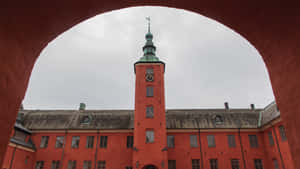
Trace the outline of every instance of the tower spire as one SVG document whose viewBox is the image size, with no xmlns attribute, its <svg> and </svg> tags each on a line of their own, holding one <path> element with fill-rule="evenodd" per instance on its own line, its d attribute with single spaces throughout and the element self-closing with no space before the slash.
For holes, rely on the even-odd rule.
<svg viewBox="0 0 300 169">
<path fill-rule="evenodd" d="M 146 17 L 146 20 L 148 20 L 148 33 L 150 33 L 150 20 L 151 22 L 150 17 Z"/>
<path fill-rule="evenodd" d="M 139 61 L 142 62 L 155 62 L 159 61 L 159 59 L 155 54 L 156 48 L 153 43 L 152 38 L 153 40 L 153 36 L 150 30 L 150 17 L 146 17 L 146 19 L 148 22 L 148 31 L 145 36 L 146 40 L 146 42 L 144 46 L 143 47 L 143 51 L 144 53 L 143 57 L 141 57 Z"/>
</svg>

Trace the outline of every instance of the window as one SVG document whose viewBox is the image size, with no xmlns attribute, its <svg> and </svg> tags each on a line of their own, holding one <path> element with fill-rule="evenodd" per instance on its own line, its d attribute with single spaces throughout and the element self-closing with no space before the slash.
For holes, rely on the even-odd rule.
<svg viewBox="0 0 300 169">
<path fill-rule="evenodd" d="M 133 136 L 127 136 L 127 148 L 132 148 L 133 146 Z"/>
<path fill-rule="evenodd" d="M 268 133 L 269 143 L 272 147 L 274 145 L 274 141 L 272 133 L 272 131 L 269 131 Z"/>
<path fill-rule="evenodd" d="M 150 130 L 148 131 L 146 131 L 146 143 L 153 143 L 154 141 L 154 131 Z"/>
<path fill-rule="evenodd" d="M 154 117 L 154 113 L 153 106 L 147 106 L 146 109 L 146 118 L 153 118 Z"/>
<path fill-rule="evenodd" d="M 235 136 L 233 135 L 228 135 L 227 139 L 228 137 L 228 146 L 231 148 L 235 148 L 236 147 Z"/>
<path fill-rule="evenodd" d="M 64 136 L 57 136 L 56 139 L 56 148 L 62 148 L 64 145 Z"/>
<path fill-rule="evenodd" d="M 273 162 L 274 169 L 280 169 L 279 166 L 278 161 L 275 159 L 272 160 Z"/>
<path fill-rule="evenodd" d="M 94 140 L 94 136 L 87 136 L 86 147 L 87 148 L 93 148 Z"/>
<path fill-rule="evenodd" d="M 210 169 L 218 169 L 218 160 L 216 159 L 210 159 Z"/>
<path fill-rule="evenodd" d="M 48 144 L 49 136 L 42 136 L 40 146 L 40 148 L 47 148 Z"/>
<path fill-rule="evenodd" d="M 198 147 L 197 139 L 197 135 L 190 135 L 190 146 L 193 147 Z"/>
<path fill-rule="evenodd" d="M 200 169 L 200 160 L 198 159 L 192 159 L 192 169 Z"/>
<path fill-rule="evenodd" d="M 218 125 L 225 123 L 224 122 L 223 117 L 219 115 L 216 115 L 214 119 L 215 120 L 215 124 Z"/>
<path fill-rule="evenodd" d="M 74 160 L 69 160 L 68 163 L 68 169 L 76 169 L 76 161 Z"/>
<path fill-rule="evenodd" d="M 44 161 L 37 161 L 36 164 L 35 169 L 43 169 L 44 165 Z"/>
<path fill-rule="evenodd" d="M 126 166 L 125 169 L 132 169 L 132 166 Z"/>
<path fill-rule="evenodd" d="M 209 147 L 216 147 L 215 143 L 215 139 L 214 135 L 207 135 L 208 148 Z"/>
<path fill-rule="evenodd" d="M 260 159 L 254 159 L 254 161 L 255 169 L 263 169 L 262 160 Z"/>
<path fill-rule="evenodd" d="M 92 163 L 93 162 L 89 161 L 85 160 L 83 164 L 83 169 L 91 169 Z"/>
<path fill-rule="evenodd" d="M 78 148 L 79 147 L 80 137 L 81 136 L 73 136 L 72 139 L 72 143 L 71 147 L 74 148 Z"/>
<path fill-rule="evenodd" d="M 60 161 L 56 160 L 58 161 L 53 160 L 52 163 L 51 169 L 59 169 Z"/>
<path fill-rule="evenodd" d="M 146 74 L 153 74 L 153 68 L 147 68 L 146 70 Z"/>
<path fill-rule="evenodd" d="M 107 144 L 108 136 L 101 136 L 100 139 L 100 148 L 107 148 Z"/>
<path fill-rule="evenodd" d="M 279 125 L 279 130 L 281 138 L 282 141 L 286 141 L 287 139 L 284 126 L 282 124 L 280 127 Z"/>
<path fill-rule="evenodd" d="M 98 161 L 97 167 L 98 165 L 97 169 L 105 169 L 106 167 L 106 162 L 104 161 Z"/>
<path fill-rule="evenodd" d="M 175 139 L 173 135 L 168 135 L 167 138 L 167 144 L 168 148 L 174 148 L 175 144 Z"/>
<path fill-rule="evenodd" d="M 176 160 L 168 160 L 168 169 L 176 169 Z"/>
<path fill-rule="evenodd" d="M 146 96 L 149 97 L 153 97 L 153 95 L 154 91 L 152 86 L 147 86 L 146 89 Z"/>
<path fill-rule="evenodd" d="M 17 130 L 15 130 L 14 137 L 16 139 L 21 141 L 25 141 L 25 140 L 27 136 L 27 134 L 21 131 Z"/>
<path fill-rule="evenodd" d="M 251 149 L 252 148 L 257 148 L 258 147 L 258 143 L 257 136 L 255 135 L 249 135 L 249 140 Z"/>
<path fill-rule="evenodd" d="M 237 159 L 232 159 L 231 162 L 232 169 L 240 169 L 239 160 Z"/>
</svg>

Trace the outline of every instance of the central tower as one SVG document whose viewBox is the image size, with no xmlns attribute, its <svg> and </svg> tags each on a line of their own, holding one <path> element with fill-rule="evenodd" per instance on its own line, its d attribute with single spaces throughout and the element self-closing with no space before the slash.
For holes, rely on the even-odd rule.
<svg viewBox="0 0 300 169">
<path fill-rule="evenodd" d="M 167 153 L 167 142 L 166 123 L 165 106 L 164 83 L 164 75 L 165 65 L 155 54 L 156 48 L 153 43 L 153 36 L 150 30 L 150 18 L 147 18 L 149 22 L 148 25 L 148 31 L 145 37 L 146 39 L 146 43 L 143 48 L 144 55 L 134 65 L 135 72 L 136 76 L 135 95 L 134 127 L 134 141 L 133 164 L 133 168 L 140 169 L 159 169 L 168 168 Z"/>
</svg>

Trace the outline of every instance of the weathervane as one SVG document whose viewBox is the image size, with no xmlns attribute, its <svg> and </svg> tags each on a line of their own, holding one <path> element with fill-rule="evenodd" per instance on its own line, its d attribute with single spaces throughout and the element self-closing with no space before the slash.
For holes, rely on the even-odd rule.
<svg viewBox="0 0 300 169">
<path fill-rule="evenodd" d="M 148 31 L 150 34 L 150 17 L 146 17 L 146 19 L 148 22 Z"/>
</svg>

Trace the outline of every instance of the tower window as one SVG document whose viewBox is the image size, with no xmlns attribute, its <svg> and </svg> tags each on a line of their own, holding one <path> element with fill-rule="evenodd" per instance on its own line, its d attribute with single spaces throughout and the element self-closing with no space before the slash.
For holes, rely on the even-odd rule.
<svg viewBox="0 0 300 169">
<path fill-rule="evenodd" d="M 278 161 L 275 159 L 272 160 L 273 162 L 274 169 L 280 169 L 279 166 Z"/>
<path fill-rule="evenodd" d="M 192 169 L 200 169 L 200 160 L 198 159 L 192 159 Z"/>
<path fill-rule="evenodd" d="M 154 117 L 154 113 L 153 106 L 147 106 L 146 109 L 146 118 L 153 118 Z"/>
<path fill-rule="evenodd" d="M 210 159 L 210 169 L 218 169 L 218 160 L 216 159 Z"/>
<path fill-rule="evenodd" d="M 44 161 L 37 161 L 36 164 L 35 169 L 43 169 L 44 165 Z"/>
<path fill-rule="evenodd" d="M 132 148 L 133 146 L 133 136 L 127 136 L 127 148 Z"/>
<path fill-rule="evenodd" d="M 153 74 L 154 72 L 153 73 L 153 68 L 147 68 L 146 70 L 146 74 Z"/>
<path fill-rule="evenodd" d="M 107 144 L 108 136 L 101 136 L 100 139 L 100 148 L 106 148 L 107 146 Z"/>
<path fill-rule="evenodd" d="M 255 169 L 263 169 L 262 160 L 260 159 L 254 159 L 254 161 Z"/>
<path fill-rule="evenodd" d="M 76 160 L 69 160 L 68 163 L 68 168 L 66 169 L 76 169 Z"/>
<path fill-rule="evenodd" d="M 94 140 L 94 136 L 87 136 L 86 147 L 87 148 L 93 148 Z"/>
<path fill-rule="evenodd" d="M 92 167 L 92 163 L 89 159 L 89 161 L 85 160 L 83 164 L 83 169 L 91 169 L 92 168 L 91 165 Z"/>
<path fill-rule="evenodd" d="M 233 135 L 228 135 L 228 144 L 230 148 L 235 148 L 236 147 L 235 136 Z"/>
<path fill-rule="evenodd" d="M 167 138 L 167 146 L 170 148 L 174 148 L 175 146 L 175 139 L 173 135 L 168 135 Z"/>
<path fill-rule="evenodd" d="M 232 159 L 231 162 L 232 169 L 240 169 L 239 160 L 237 159 Z"/>
<path fill-rule="evenodd" d="M 190 135 L 190 146 L 193 147 L 198 147 L 197 139 L 197 135 Z"/>
<path fill-rule="evenodd" d="M 286 141 L 287 139 L 284 126 L 282 125 L 278 127 L 279 129 L 280 134 L 281 138 L 282 141 Z"/>
<path fill-rule="evenodd" d="M 153 86 L 147 86 L 146 89 L 146 96 L 149 97 L 153 97 L 154 93 L 153 95 L 154 91 Z"/>
<path fill-rule="evenodd" d="M 74 148 L 78 148 L 79 147 L 80 137 L 81 136 L 73 136 L 72 139 L 72 143 L 71 147 Z"/>
<path fill-rule="evenodd" d="M 62 148 L 64 144 L 64 136 L 57 136 L 56 139 L 56 146 L 54 147 L 58 148 Z"/>
<path fill-rule="evenodd" d="M 274 145 L 274 141 L 272 133 L 272 131 L 269 131 L 268 134 L 269 142 L 270 146 L 273 146 Z"/>
<path fill-rule="evenodd" d="M 176 160 L 168 160 L 168 169 L 176 169 Z"/>
<path fill-rule="evenodd" d="M 146 143 L 153 143 L 154 141 L 154 131 L 153 130 L 149 130 L 147 131 L 146 132 Z"/>
<path fill-rule="evenodd" d="M 98 169 L 105 169 L 106 167 L 106 161 L 98 161 L 97 168 Z"/>
<path fill-rule="evenodd" d="M 249 135 L 249 140 L 251 149 L 252 148 L 257 148 L 258 146 L 258 140 L 256 135 Z"/>
<path fill-rule="evenodd" d="M 215 140 L 215 139 L 214 135 L 207 135 L 207 136 L 208 147 L 212 147 L 210 148 L 215 147 L 216 147 Z"/>
<path fill-rule="evenodd" d="M 47 148 L 48 144 L 49 136 L 42 136 L 40 146 L 40 148 Z"/>
<path fill-rule="evenodd" d="M 58 161 L 53 160 L 52 163 L 51 169 L 59 169 L 60 161 L 56 160 Z"/>
</svg>

